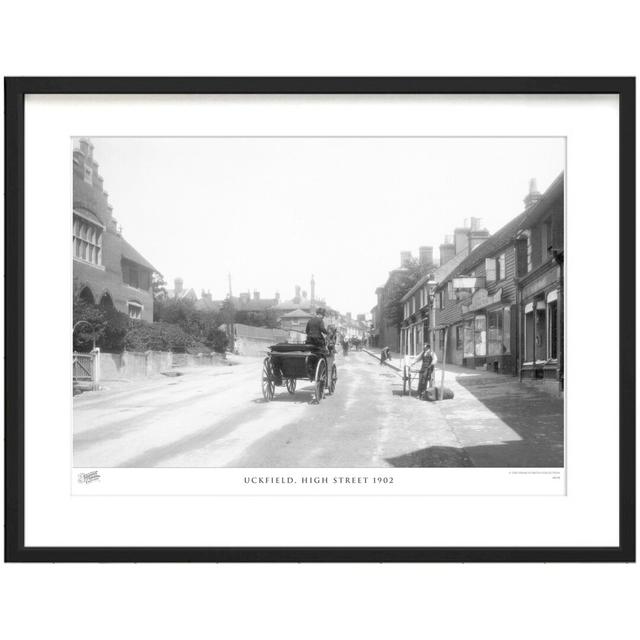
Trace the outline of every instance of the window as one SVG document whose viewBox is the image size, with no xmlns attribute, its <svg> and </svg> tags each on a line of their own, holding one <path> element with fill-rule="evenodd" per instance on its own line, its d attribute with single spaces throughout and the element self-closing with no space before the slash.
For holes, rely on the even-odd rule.
<svg viewBox="0 0 640 640">
<path fill-rule="evenodd" d="M 511 313 L 509 307 L 505 307 L 503 311 L 503 337 L 502 335 L 503 353 L 506 354 L 510 354 L 510 321 Z"/>
<path fill-rule="evenodd" d="M 143 306 L 138 303 L 129 301 L 127 304 L 128 306 L 128 314 L 130 318 L 138 320 L 142 318 L 142 314 Z"/>
<path fill-rule="evenodd" d="M 539 362 L 547 359 L 547 308 L 544 299 L 538 299 L 534 302 L 527 304 L 525 308 L 525 328 L 524 332 L 525 350 L 525 361 L 530 362 Z"/>
<path fill-rule="evenodd" d="M 135 288 L 145 290 L 149 290 L 151 284 L 150 273 L 148 270 L 141 268 L 133 263 L 123 260 L 122 264 L 123 282 Z"/>
<path fill-rule="evenodd" d="M 84 169 L 84 181 L 88 183 L 88 184 L 92 184 L 93 180 L 93 172 L 92 168 L 85 166 Z"/>
<path fill-rule="evenodd" d="M 485 261 L 485 268 L 486 278 L 487 282 L 493 282 L 500 278 L 497 276 L 497 262 L 495 258 L 486 258 Z"/>
<path fill-rule="evenodd" d="M 547 258 L 552 256 L 553 252 L 552 225 L 552 221 L 550 216 L 547 220 L 545 220 L 542 226 L 542 248 L 543 260 Z"/>
<path fill-rule="evenodd" d="M 457 352 L 463 349 L 464 339 L 464 328 L 462 325 L 458 325 L 455 328 L 456 348 Z"/>
<path fill-rule="evenodd" d="M 474 347 L 474 338 L 473 321 L 469 320 L 465 322 L 463 328 L 464 337 L 463 356 L 466 357 L 473 357 L 475 352 Z"/>
<path fill-rule="evenodd" d="M 496 280 L 499 281 L 504 280 L 506 276 L 506 254 L 502 252 L 497 259 L 496 268 Z"/>
<path fill-rule="evenodd" d="M 553 360 L 557 359 L 558 355 L 557 346 L 558 348 L 558 313 L 557 290 L 549 294 L 547 298 L 547 358 Z"/>
<path fill-rule="evenodd" d="M 474 320 L 474 334 L 475 356 L 486 356 L 486 315 L 477 315 Z"/>
<path fill-rule="evenodd" d="M 74 215 L 73 232 L 74 256 L 75 258 L 97 265 L 101 265 L 102 253 L 101 255 L 102 241 L 102 229 L 97 226 L 90 223 L 79 216 Z"/>
<path fill-rule="evenodd" d="M 526 272 L 529 273 L 532 269 L 532 241 L 531 236 L 532 235 L 528 234 L 526 240 L 526 263 L 527 267 L 526 268 Z"/>
<path fill-rule="evenodd" d="M 503 351 L 502 349 L 503 345 L 502 339 L 503 325 L 503 313 L 501 308 L 500 310 L 490 312 L 487 314 L 488 332 L 488 355 L 502 355 Z"/>
</svg>

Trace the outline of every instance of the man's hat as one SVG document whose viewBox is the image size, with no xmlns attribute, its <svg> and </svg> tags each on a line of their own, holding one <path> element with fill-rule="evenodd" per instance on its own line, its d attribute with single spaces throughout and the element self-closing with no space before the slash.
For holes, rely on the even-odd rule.
<svg viewBox="0 0 640 640">
<path fill-rule="evenodd" d="M 320 307 L 318 309 L 317 307 L 316 313 L 320 315 L 325 316 L 326 312 L 326 311 L 324 308 Z"/>
</svg>

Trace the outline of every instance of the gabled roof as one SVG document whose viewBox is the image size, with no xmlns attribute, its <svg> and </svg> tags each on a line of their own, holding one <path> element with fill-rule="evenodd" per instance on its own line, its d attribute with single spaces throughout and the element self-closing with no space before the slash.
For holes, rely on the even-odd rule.
<svg viewBox="0 0 640 640">
<path fill-rule="evenodd" d="M 461 262 L 457 268 L 452 271 L 438 283 L 440 284 L 454 276 L 464 273 L 485 259 L 494 255 L 495 253 L 508 246 L 513 240 L 517 231 L 527 215 L 526 210 L 510 221 L 488 238 L 471 252 L 466 259 Z"/>
<path fill-rule="evenodd" d="M 412 295 L 432 278 L 437 284 L 443 280 L 465 259 L 468 254 L 468 248 L 465 248 L 434 271 L 426 274 L 420 278 L 416 284 L 401 298 L 401 302 L 405 302 Z"/>
<path fill-rule="evenodd" d="M 130 261 L 147 268 L 152 271 L 157 272 L 157 269 L 150 263 L 131 245 L 121 236 L 117 236 L 120 245 L 120 249 L 122 257 Z"/>
<path fill-rule="evenodd" d="M 535 223 L 546 212 L 549 201 L 559 193 L 564 183 L 564 172 L 561 172 L 548 188 L 537 203 L 514 218 L 472 251 L 469 255 L 446 279 L 463 274 L 486 258 L 491 257 L 511 243 L 514 239 L 518 231 Z"/>
<path fill-rule="evenodd" d="M 296 309 L 289 312 L 280 317 L 283 318 L 292 319 L 299 318 L 309 318 L 313 317 L 313 315 L 304 311 L 300 309 Z"/>
</svg>

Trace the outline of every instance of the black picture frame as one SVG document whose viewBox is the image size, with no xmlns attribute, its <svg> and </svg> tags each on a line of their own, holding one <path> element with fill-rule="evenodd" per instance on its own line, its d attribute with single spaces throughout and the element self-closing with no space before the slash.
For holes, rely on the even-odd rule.
<svg viewBox="0 0 640 640">
<path fill-rule="evenodd" d="M 635 78 L 627 77 L 320 77 L 17 77 L 5 79 L 5 469 L 5 561 L 12 562 L 635 562 L 635 132 Z M 619 493 L 619 545 L 610 547 L 211 547 L 26 547 L 24 537 L 25 502 L 24 433 L 24 214 L 25 136 L 24 103 L 27 94 L 445 94 L 616 94 L 619 98 L 619 123 L 620 255 L 619 274 L 620 300 L 620 352 Z"/>
</svg>

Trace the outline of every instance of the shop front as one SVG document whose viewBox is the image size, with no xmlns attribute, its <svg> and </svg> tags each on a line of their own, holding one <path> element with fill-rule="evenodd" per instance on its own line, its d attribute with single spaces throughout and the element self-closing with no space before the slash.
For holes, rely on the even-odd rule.
<svg viewBox="0 0 640 640">
<path fill-rule="evenodd" d="M 464 367 L 489 369 L 498 373 L 515 374 L 514 359 L 514 332 L 512 328 L 512 319 L 516 308 L 507 301 L 502 301 L 502 289 L 498 290 L 494 295 L 488 295 L 485 289 L 481 289 L 472 295 L 470 304 L 462 306 L 463 315 L 461 329 L 462 335 L 463 363 Z M 461 330 L 457 327 L 456 332 Z"/>
<path fill-rule="evenodd" d="M 522 303 L 522 336 L 521 345 L 522 363 L 520 369 L 520 378 L 557 381 L 562 385 L 562 302 L 561 271 L 559 266 L 555 264 L 531 281 L 522 281 L 521 297 Z"/>
</svg>

